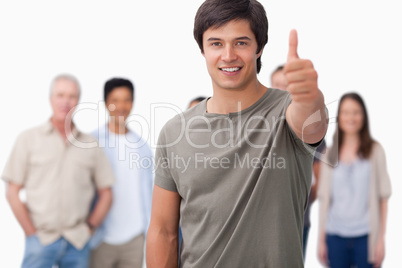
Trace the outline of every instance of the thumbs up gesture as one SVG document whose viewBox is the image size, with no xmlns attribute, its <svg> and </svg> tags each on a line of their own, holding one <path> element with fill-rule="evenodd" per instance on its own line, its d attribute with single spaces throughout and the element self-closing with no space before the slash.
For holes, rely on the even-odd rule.
<svg viewBox="0 0 402 268">
<path fill-rule="evenodd" d="M 286 63 L 284 68 L 284 72 L 288 83 L 287 87 L 287 91 L 289 91 L 292 97 L 293 102 L 305 102 L 314 101 L 318 97 L 319 91 L 317 81 L 318 76 L 316 71 L 311 61 L 304 59 L 300 59 L 297 52 L 298 40 L 297 34 L 296 30 L 291 30 L 289 38 L 289 49 Z"/>
<path fill-rule="evenodd" d="M 296 30 L 291 30 L 289 38 L 289 49 L 287 61 L 284 67 L 284 71 L 287 81 L 287 91 L 291 94 L 292 101 L 286 112 L 286 120 L 297 136 L 305 142 L 311 144 L 313 144 L 319 141 L 324 137 L 327 127 L 327 115 L 325 110 L 324 97 L 322 93 L 318 88 L 317 81 L 318 76 L 311 61 L 304 59 L 300 59 L 297 52 L 298 41 Z"/>
</svg>

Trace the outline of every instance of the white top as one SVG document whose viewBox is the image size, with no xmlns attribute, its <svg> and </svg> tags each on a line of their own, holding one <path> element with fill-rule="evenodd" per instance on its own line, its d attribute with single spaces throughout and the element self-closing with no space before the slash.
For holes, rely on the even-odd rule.
<svg viewBox="0 0 402 268">
<path fill-rule="evenodd" d="M 331 193 L 332 197 L 332 202 L 329 211 L 326 229 L 328 234 L 333 234 L 345 237 L 355 237 L 368 234 L 369 232 L 369 210 L 368 206 L 369 198 L 370 172 L 371 172 L 370 163 L 368 160 L 359 158 L 355 162 L 348 164 L 340 162 L 333 172 L 332 189 Z"/>
<path fill-rule="evenodd" d="M 150 221 L 153 181 L 153 157 L 151 149 L 144 140 L 131 130 L 128 133 L 120 135 L 109 131 L 107 125 L 92 133 L 98 140 L 100 148 L 103 148 L 110 161 L 116 177 L 116 181 L 112 188 L 113 196 L 113 202 L 106 218 L 95 236 L 103 237 L 103 242 L 114 245 L 118 245 L 126 243 L 136 236 L 146 233 Z"/>
</svg>

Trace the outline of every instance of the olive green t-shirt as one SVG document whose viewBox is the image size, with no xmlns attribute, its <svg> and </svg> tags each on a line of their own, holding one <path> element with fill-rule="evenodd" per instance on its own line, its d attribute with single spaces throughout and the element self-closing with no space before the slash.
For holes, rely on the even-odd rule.
<svg viewBox="0 0 402 268">
<path fill-rule="evenodd" d="M 302 246 L 303 214 L 307 205 L 312 173 L 312 163 L 315 148 L 305 143 L 297 137 L 286 122 L 286 110 L 291 101 L 289 93 L 274 89 L 268 89 L 266 93 L 252 106 L 237 113 L 223 114 L 206 113 L 206 100 L 168 121 L 161 131 L 156 152 L 156 173 L 155 184 L 167 190 L 178 192 L 181 197 L 180 213 L 181 218 L 180 223 L 182 230 L 181 267 L 243 267 L 253 267 L 292 268 L 303 267 Z"/>
</svg>

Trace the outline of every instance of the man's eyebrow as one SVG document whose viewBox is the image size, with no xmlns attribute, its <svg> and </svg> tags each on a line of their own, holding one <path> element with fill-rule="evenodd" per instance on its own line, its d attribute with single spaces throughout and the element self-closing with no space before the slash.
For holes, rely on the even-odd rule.
<svg viewBox="0 0 402 268">
<path fill-rule="evenodd" d="M 208 41 L 218 41 L 222 40 L 222 39 L 214 37 L 211 37 L 206 40 Z"/>
<path fill-rule="evenodd" d="M 247 36 L 241 36 L 243 37 L 239 37 L 234 40 L 250 40 L 252 39 Z"/>
<path fill-rule="evenodd" d="M 235 38 L 235 40 L 250 40 L 252 39 L 247 36 L 243 36 Z M 223 39 L 215 37 L 211 37 L 206 40 L 208 41 L 220 41 Z"/>
</svg>

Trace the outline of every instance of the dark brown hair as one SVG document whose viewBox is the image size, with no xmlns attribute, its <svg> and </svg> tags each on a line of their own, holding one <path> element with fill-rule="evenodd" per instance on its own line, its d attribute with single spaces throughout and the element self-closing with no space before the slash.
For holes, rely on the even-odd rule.
<svg viewBox="0 0 402 268">
<path fill-rule="evenodd" d="M 233 20 L 239 20 L 243 19 L 249 22 L 252 31 L 256 38 L 258 47 L 256 53 L 257 54 L 262 50 L 268 41 L 268 21 L 264 7 L 256 0 L 206 0 L 199 8 L 195 17 L 194 28 L 194 37 L 202 53 L 204 52 L 203 47 L 203 33 L 211 27 L 218 28 Z M 257 60 L 257 73 L 259 73 L 262 65 L 260 56 Z"/>
<path fill-rule="evenodd" d="M 336 164 L 339 160 L 339 152 L 344 140 L 344 133 L 339 126 L 339 122 L 340 108 L 344 100 L 351 99 L 355 101 L 360 105 L 363 112 L 363 124 L 359 134 L 360 141 L 360 145 L 357 152 L 359 156 L 365 158 L 365 159 L 369 158 L 372 150 L 372 146 L 375 141 L 371 136 L 369 128 L 369 122 L 368 115 L 366 107 L 362 98 L 359 94 L 353 92 L 345 94 L 341 97 L 338 107 L 337 116 L 338 125 L 333 138 L 333 145 L 329 153 L 329 159 L 332 164 Z"/>
</svg>

